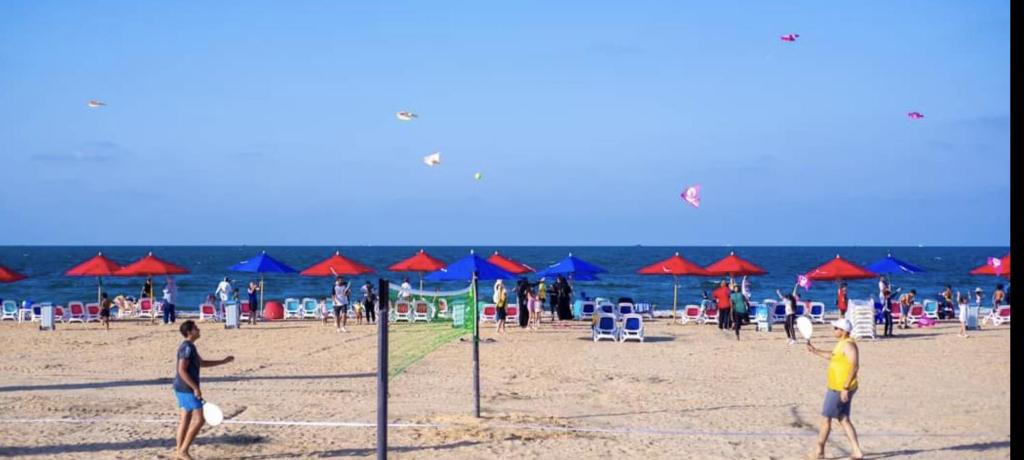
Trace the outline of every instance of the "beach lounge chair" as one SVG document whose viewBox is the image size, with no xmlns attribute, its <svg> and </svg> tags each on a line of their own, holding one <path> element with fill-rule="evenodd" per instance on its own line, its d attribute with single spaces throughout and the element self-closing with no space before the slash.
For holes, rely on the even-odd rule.
<svg viewBox="0 0 1024 460">
<path fill-rule="evenodd" d="M 994 326 L 998 326 L 1004 323 L 1009 323 L 1011 315 L 1011 307 L 1008 305 L 1004 305 L 999 307 L 997 311 L 993 313 L 991 319 Z"/>
<path fill-rule="evenodd" d="M 592 321 L 594 315 L 596 310 L 596 304 L 591 301 L 585 301 L 581 303 L 581 308 L 580 321 Z"/>
<path fill-rule="evenodd" d="M 826 323 L 825 322 L 825 305 L 821 302 L 809 302 L 809 312 L 808 316 L 815 322 L 822 324 Z"/>
<path fill-rule="evenodd" d="M 635 313 L 635 307 L 633 303 L 629 302 L 620 302 L 617 306 L 617 312 L 620 319 L 624 316 Z"/>
<path fill-rule="evenodd" d="M 794 307 L 794 312 L 796 316 L 804 316 L 809 309 L 807 303 L 803 303 L 798 301 Z"/>
<path fill-rule="evenodd" d="M 610 315 L 615 316 L 616 312 L 616 307 L 611 303 L 606 301 L 598 303 L 597 310 L 598 314 L 606 314 Z"/>
<path fill-rule="evenodd" d="M 518 304 L 508 304 L 506 307 L 506 323 L 514 323 L 518 322 L 519 314 L 519 309 Z"/>
<path fill-rule="evenodd" d="M 919 304 L 912 304 L 908 310 L 907 319 L 908 324 L 916 324 L 920 319 L 925 317 L 923 305 Z"/>
<path fill-rule="evenodd" d="M 215 305 L 208 303 L 204 303 L 199 306 L 199 321 L 218 321 L 219 317 L 217 310 Z"/>
<path fill-rule="evenodd" d="M 706 301 L 702 302 L 703 306 L 703 318 L 700 324 L 718 324 L 718 315 L 719 311 L 716 302 L 712 301 Z"/>
<path fill-rule="evenodd" d="M 624 342 L 627 340 L 637 340 L 643 343 L 644 339 L 644 334 L 643 317 L 638 314 L 631 313 L 622 316 L 622 324 L 619 341 Z"/>
<path fill-rule="evenodd" d="M 481 311 L 481 322 L 496 322 L 497 308 L 495 304 L 485 304 Z"/>
<path fill-rule="evenodd" d="M 691 304 L 692 305 L 686 305 L 683 310 L 683 314 L 680 320 L 681 324 L 687 324 L 691 322 L 699 323 L 702 319 L 702 310 L 700 306 Z"/>
<path fill-rule="evenodd" d="M 785 304 L 780 303 L 776 303 L 771 305 L 769 310 L 770 319 L 773 324 L 781 323 L 785 322 L 786 315 L 785 310 Z"/>
<path fill-rule="evenodd" d="M 283 311 L 283 319 L 293 318 L 302 319 L 303 317 L 303 312 L 301 304 L 299 299 L 293 298 L 287 298 L 284 300 Z"/>
<path fill-rule="evenodd" d="M 100 307 L 98 303 L 89 303 L 85 305 L 85 312 L 84 319 L 86 323 L 91 322 L 100 322 Z"/>
<path fill-rule="evenodd" d="M 155 318 L 154 306 L 152 300 L 149 298 L 143 298 L 138 301 L 137 308 L 138 306 L 138 312 L 137 317 L 142 318 L 144 317 L 149 318 Z"/>
<path fill-rule="evenodd" d="M 250 320 L 250 319 L 253 314 L 249 301 L 245 300 L 246 301 L 241 301 L 240 306 L 240 318 L 239 316 L 240 321 L 246 321 Z"/>
<path fill-rule="evenodd" d="M 64 306 L 60 305 L 54 305 L 54 320 L 59 321 L 63 323 L 67 322 L 66 310 Z"/>
<path fill-rule="evenodd" d="M 442 298 L 437 298 L 437 316 L 442 318 L 446 318 L 450 316 L 446 299 Z"/>
<path fill-rule="evenodd" d="M 614 341 L 618 341 L 618 330 L 616 320 L 614 315 L 599 313 L 597 320 L 592 329 L 592 337 L 595 343 L 596 342 L 604 338 Z"/>
<path fill-rule="evenodd" d="M 430 305 L 425 301 L 419 300 L 414 302 L 413 311 L 413 316 L 410 322 L 422 321 L 427 322 L 431 322 L 431 310 Z"/>
<path fill-rule="evenodd" d="M 84 304 L 80 301 L 72 301 L 68 302 L 67 309 L 67 323 L 76 322 L 85 323 L 85 316 L 86 316 Z"/>
<path fill-rule="evenodd" d="M 938 310 L 939 312 L 939 306 L 937 300 L 929 299 L 922 302 L 925 317 L 933 319 L 939 319 Z"/>
<path fill-rule="evenodd" d="M 409 302 L 404 300 L 398 301 L 394 304 L 395 321 L 399 321 L 404 320 L 408 322 L 412 322 L 412 308 Z"/>
<path fill-rule="evenodd" d="M 301 314 L 300 318 L 303 319 L 309 318 L 320 319 L 319 305 L 316 299 L 312 298 L 303 298 L 301 301 Z"/>
<path fill-rule="evenodd" d="M 0 314 L 0 321 L 7 319 L 10 319 L 16 321 L 18 320 L 18 306 L 16 302 L 12 300 L 4 300 L 2 303 L 2 314 Z"/>
</svg>

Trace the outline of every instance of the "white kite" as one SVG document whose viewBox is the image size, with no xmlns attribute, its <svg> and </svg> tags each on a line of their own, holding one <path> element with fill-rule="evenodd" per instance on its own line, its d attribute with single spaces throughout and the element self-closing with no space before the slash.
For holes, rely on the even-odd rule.
<svg viewBox="0 0 1024 460">
<path fill-rule="evenodd" d="M 428 166 L 435 166 L 441 164 L 440 152 L 435 152 L 435 153 L 428 155 L 423 158 L 424 163 Z"/>
<path fill-rule="evenodd" d="M 478 181 L 482 179 L 482 175 L 480 172 L 476 172 L 474 175 L 474 179 Z"/>
<path fill-rule="evenodd" d="M 96 100 L 90 100 L 87 105 L 91 108 L 98 108 L 106 105 L 104 102 Z"/>
<path fill-rule="evenodd" d="M 415 114 L 410 112 L 405 111 L 401 111 L 396 113 L 396 117 L 400 120 L 405 121 L 410 121 L 418 117 L 419 116 Z"/>
</svg>

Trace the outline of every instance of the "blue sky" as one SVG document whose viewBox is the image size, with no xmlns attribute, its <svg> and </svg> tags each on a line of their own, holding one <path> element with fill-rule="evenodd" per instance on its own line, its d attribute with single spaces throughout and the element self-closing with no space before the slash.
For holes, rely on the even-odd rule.
<svg viewBox="0 0 1024 460">
<path fill-rule="evenodd" d="M 336 244 L 957 245 L 1008 245 L 1010 222 L 1009 2 L 890 1 L 862 2 L 519 2 L 37 2 L 0 2 L 0 244 Z M 678 198 L 684 186 L 698 183 L 703 187 L 703 207 L 694 210 Z M 443 164 L 429 169 L 420 158 L 440 150 Z M 399 110 L 415 111 L 421 118 L 406 124 L 393 116 Z M 796 44 L 778 40 L 785 33 L 801 34 Z M 98 110 L 85 106 L 91 98 L 109 104 Z M 927 118 L 910 121 L 908 111 L 921 111 Z"/>
</svg>

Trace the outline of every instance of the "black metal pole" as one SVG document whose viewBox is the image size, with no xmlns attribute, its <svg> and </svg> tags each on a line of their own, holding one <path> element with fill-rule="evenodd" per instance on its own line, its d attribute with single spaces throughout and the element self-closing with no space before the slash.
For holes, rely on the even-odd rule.
<svg viewBox="0 0 1024 460">
<path fill-rule="evenodd" d="M 379 310 L 377 315 L 378 335 L 377 409 L 377 460 L 383 460 L 387 458 L 387 440 L 388 420 L 387 413 L 388 391 L 388 339 L 389 305 L 389 282 L 385 279 L 379 279 L 379 290 L 378 300 Z"/>
<path fill-rule="evenodd" d="M 477 273 L 474 271 L 472 280 L 474 324 L 473 333 L 473 385 L 474 407 L 474 417 L 480 418 L 480 386 L 479 363 L 479 315 L 478 308 L 479 304 L 478 299 L 478 284 Z"/>
</svg>

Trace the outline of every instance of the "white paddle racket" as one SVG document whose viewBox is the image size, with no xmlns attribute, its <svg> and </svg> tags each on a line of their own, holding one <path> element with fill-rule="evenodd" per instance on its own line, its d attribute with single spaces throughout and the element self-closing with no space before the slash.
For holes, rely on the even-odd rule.
<svg viewBox="0 0 1024 460">
<path fill-rule="evenodd" d="M 796 319 L 796 326 L 798 330 L 805 340 L 809 343 L 811 337 L 813 332 L 813 325 L 811 321 L 807 316 L 801 316 Z"/>
<path fill-rule="evenodd" d="M 223 420 L 223 411 L 216 405 L 209 402 L 203 401 L 203 415 L 206 422 L 211 426 L 218 426 Z"/>
</svg>

